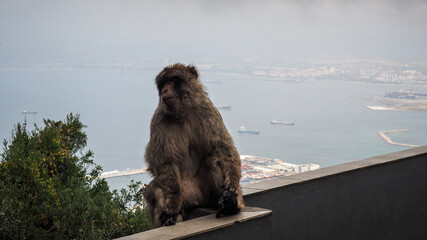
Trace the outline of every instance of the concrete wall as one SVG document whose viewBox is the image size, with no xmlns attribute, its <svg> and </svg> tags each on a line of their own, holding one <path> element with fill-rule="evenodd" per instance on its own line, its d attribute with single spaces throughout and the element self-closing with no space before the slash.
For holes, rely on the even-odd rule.
<svg viewBox="0 0 427 240">
<path fill-rule="evenodd" d="M 309 172 L 248 185 L 243 188 L 246 205 L 259 207 L 264 209 L 248 208 L 237 215 L 221 219 L 215 219 L 214 215 L 210 215 L 180 223 L 172 227 L 164 227 L 127 237 L 123 239 L 242 239 L 423 239 L 427 239 L 427 145 L 403 151 L 339 165 Z"/>
<path fill-rule="evenodd" d="M 246 193 L 245 200 L 247 205 L 267 208 L 273 210 L 272 221 L 272 239 L 327 239 L 427 239 L 427 146 L 403 151 L 322 169 L 317 171 L 300 174 L 276 180 L 276 183 L 266 181 L 258 184 L 248 185 L 245 189 Z"/>
</svg>

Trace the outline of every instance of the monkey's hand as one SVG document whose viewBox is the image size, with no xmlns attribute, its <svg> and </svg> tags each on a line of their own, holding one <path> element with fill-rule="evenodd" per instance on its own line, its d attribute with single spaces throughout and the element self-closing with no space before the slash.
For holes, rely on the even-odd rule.
<svg viewBox="0 0 427 240">
<path fill-rule="evenodd" d="M 162 226 L 166 226 L 175 225 L 177 221 L 177 218 L 179 221 L 182 217 L 181 218 L 182 211 L 181 211 L 177 213 L 163 212 L 162 213 L 160 216 L 160 218 Z"/>
<path fill-rule="evenodd" d="M 240 212 L 240 208 L 238 206 L 237 195 L 238 197 L 238 189 L 237 189 L 233 187 L 229 185 L 231 184 L 226 184 L 222 189 L 220 197 L 218 202 L 219 208 L 218 213 L 217 211 L 216 217 L 219 218 L 228 215 L 236 214 L 236 213 Z"/>
<path fill-rule="evenodd" d="M 162 226 L 166 226 L 175 225 L 176 222 L 182 221 L 182 211 L 180 203 L 180 200 L 178 200 L 174 198 L 170 198 L 165 201 L 167 206 L 161 213 L 160 218 Z"/>
</svg>

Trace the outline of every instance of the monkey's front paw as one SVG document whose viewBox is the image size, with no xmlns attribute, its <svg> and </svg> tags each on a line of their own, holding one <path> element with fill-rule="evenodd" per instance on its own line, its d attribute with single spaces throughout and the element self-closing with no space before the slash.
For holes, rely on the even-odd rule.
<svg viewBox="0 0 427 240">
<path fill-rule="evenodd" d="M 236 214 L 236 213 L 240 212 L 240 208 L 238 206 L 237 195 L 238 197 L 238 189 L 232 187 L 228 184 L 223 187 L 218 203 L 219 207 L 218 213 L 217 211 L 216 217 L 219 218 L 226 215 Z"/>
<path fill-rule="evenodd" d="M 181 211 L 177 213 L 171 213 L 163 212 L 160 216 L 160 218 L 162 226 L 166 226 L 175 225 L 177 221 L 178 218 L 178 220 L 182 219 L 181 215 Z"/>
</svg>

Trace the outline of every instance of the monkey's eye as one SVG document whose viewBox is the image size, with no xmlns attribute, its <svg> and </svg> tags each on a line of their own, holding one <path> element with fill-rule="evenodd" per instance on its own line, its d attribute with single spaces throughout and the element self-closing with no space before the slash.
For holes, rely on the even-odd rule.
<svg viewBox="0 0 427 240">
<path fill-rule="evenodd" d="M 173 78 L 175 79 L 171 79 L 173 80 L 169 82 L 173 82 L 174 87 L 175 91 L 179 94 L 182 92 L 183 86 L 183 80 L 180 78 Z"/>
<path fill-rule="evenodd" d="M 173 82 L 175 86 L 178 86 L 182 84 L 183 80 L 182 78 L 178 77 L 173 77 L 175 78 L 171 78 L 170 81 L 171 82 Z"/>
<path fill-rule="evenodd" d="M 169 83 L 173 83 L 174 85 L 174 89 L 176 85 L 175 85 L 174 81 L 173 81 L 169 79 L 170 80 L 165 80 L 161 81 L 158 85 L 158 91 L 160 96 L 161 94 L 161 92 L 165 85 Z"/>
<path fill-rule="evenodd" d="M 161 94 L 161 92 L 165 85 L 171 83 L 173 84 L 173 87 L 175 91 L 178 95 L 182 95 L 182 90 L 183 86 L 182 85 L 184 84 L 184 80 L 182 78 L 175 76 L 174 77 L 166 78 L 161 81 L 158 86 L 158 91 L 160 96 Z"/>
</svg>

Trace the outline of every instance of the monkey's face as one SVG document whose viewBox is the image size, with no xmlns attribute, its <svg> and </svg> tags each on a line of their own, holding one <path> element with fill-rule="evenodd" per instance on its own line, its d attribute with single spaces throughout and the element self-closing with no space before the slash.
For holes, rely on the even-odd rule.
<svg viewBox="0 0 427 240">
<path fill-rule="evenodd" d="M 175 77 L 166 79 L 162 84 L 158 86 L 159 90 L 159 100 L 162 108 L 167 114 L 171 115 L 180 116 L 184 114 L 188 108 L 188 101 L 187 101 L 189 94 L 185 89 L 187 88 L 186 85 L 187 83 L 182 79 Z"/>
<path fill-rule="evenodd" d="M 192 111 L 191 109 L 201 104 L 202 100 L 206 98 L 204 90 L 198 79 L 198 73 L 194 66 L 187 66 L 180 64 L 175 64 L 175 65 L 167 67 L 156 77 L 156 82 L 159 95 L 159 106 L 164 113 L 178 117 L 178 118 L 183 117 L 188 113 Z"/>
<path fill-rule="evenodd" d="M 169 108 L 171 109 L 175 109 L 177 106 L 180 101 L 181 103 L 181 97 L 176 91 L 174 82 L 168 82 L 161 88 L 159 93 L 160 97 L 160 101 L 164 104 Z"/>
</svg>

